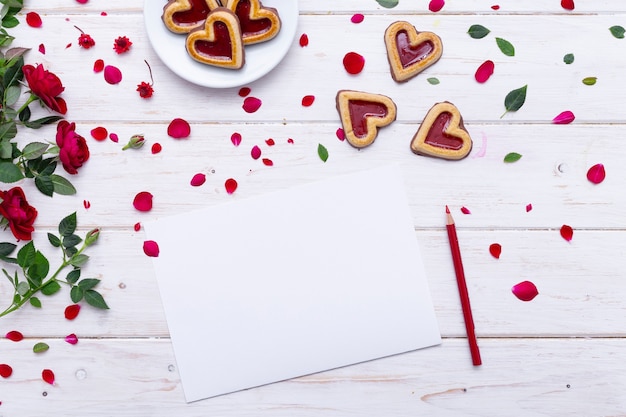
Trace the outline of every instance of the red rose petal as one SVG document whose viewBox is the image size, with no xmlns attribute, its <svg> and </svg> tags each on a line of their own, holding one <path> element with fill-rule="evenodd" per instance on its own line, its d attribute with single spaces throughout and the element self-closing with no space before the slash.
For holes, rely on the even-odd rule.
<svg viewBox="0 0 626 417">
<path fill-rule="evenodd" d="M 67 49 L 71 47 L 72 45 L 72 43 L 68 43 L 65 48 Z"/>
<path fill-rule="evenodd" d="M 14 330 L 15 331 L 10 331 L 4 336 L 8 339 L 14 342 L 18 342 L 20 341 L 24 338 L 22 333 Z"/>
<path fill-rule="evenodd" d="M 108 132 L 106 128 L 102 127 L 97 127 L 95 128 L 90 131 L 91 135 L 95 140 L 102 141 L 106 139 L 108 135 Z"/>
<path fill-rule="evenodd" d="M 190 183 L 191 185 L 195 187 L 203 185 L 206 181 L 206 175 L 202 173 L 198 173 L 194 175 Z"/>
<path fill-rule="evenodd" d="M 72 333 L 72 334 L 66 336 L 65 339 L 66 342 L 72 345 L 76 345 L 78 343 L 78 339 L 76 335 Z"/>
<path fill-rule="evenodd" d="M 104 62 L 102 59 L 98 59 L 94 62 L 93 71 L 96 73 L 103 71 L 104 67 Z"/>
<path fill-rule="evenodd" d="M 490 245 L 489 250 L 490 253 L 494 258 L 499 259 L 501 254 L 502 249 L 501 245 L 497 243 L 494 243 Z"/>
<path fill-rule="evenodd" d="M 150 240 L 148 240 L 143 242 L 143 250 L 146 255 L 150 257 L 158 257 L 160 252 L 159 246 L 158 246 L 157 242 Z"/>
<path fill-rule="evenodd" d="M 432 12 L 437 12 L 441 10 L 444 6 L 445 5 L 445 1 L 443 0 L 431 0 L 429 4 L 429 10 Z"/>
<path fill-rule="evenodd" d="M 251 155 L 254 160 L 256 160 L 260 158 L 261 154 L 262 153 L 260 148 L 259 147 L 255 145 L 252 149 L 251 151 Z"/>
<path fill-rule="evenodd" d="M 84 200 L 83 203 L 85 209 L 89 209 L 91 206 L 90 202 L 88 200 Z"/>
<path fill-rule="evenodd" d="M 273 166 L 273 161 L 271 159 L 263 158 L 262 161 L 264 165 L 269 166 Z"/>
<path fill-rule="evenodd" d="M 142 223 L 138 222 L 136 223 L 135 223 L 133 227 L 134 231 L 138 232 L 139 231 L 141 230 L 141 224 Z"/>
<path fill-rule="evenodd" d="M 239 146 L 242 140 L 242 137 L 240 133 L 236 132 L 231 135 L 231 141 L 235 147 Z"/>
<path fill-rule="evenodd" d="M 239 90 L 238 95 L 241 97 L 245 97 L 249 95 L 251 91 L 252 90 L 248 87 L 243 87 Z"/>
<path fill-rule="evenodd" d="M 305 47 L 308 46 L 309 42 L 308 35 L 306 34 L 302 34 L 299 40 L 299 43 L 301 47 Z"/>
<path fill-rule="evenodd" d="M 40 53 L 45 55 L 46 51 L 45 46 L 43 43 L 39 45 L 38 49 Z"/>
<path fill-rule="evenodd" d="M 563 225 L 560 230 L 560 233 L 563 238 L 564 239 L 569 242 L 572 240 L 573 236 L 573 229 L 571 226 L 567 225 Z"/>
<path fill-rule="evenodd" d="M 152 154 L 156 154 L 161 152 L 162 148 L 162 146 L 158 143 L 154 143 L 151 148 L 151 150 Z"/>
<path fill-rule="evenodd" d="M 39 14 L 38 13 L 33 11 L 34 12 L 28 12 L 26 15 L 26 21 L 29 26 L 34 28 L 38 28 L 42 26 L 42 20 Z"/>
<path fill-rule="evenodd" d="M 13 371 L 12 367 L 7 364 L 0 364 L 0 377 L 4 378 L 8 378 L 12 375 Z"/>
<path fill-rule="evenodd" d="M 500 6 L 498 5 L 493 5 L 492 4 L 491 9 L 496 10 L 496 11 L 500 9 Z"/>
<path fill-rule="evenodd" d="M 526 212 L 530 212 L 533 208 L 532 203 L 531 205 L 530 203 L 526 205 Z"/>
<path fill-rule="evenodd" d="M 149 192 L 143 191 L 136 194 L 133 201 L 133 205 L 135 209 L 142 212 L 146 212 L 151 210 L 153 206 L 153 195 Z"/>
<path fill-rule="evenodd" d="M 292 138 L 288 138 L 287 142 L 290 144 L 294 144 L 294 140 Z"/>
<path fill-rule="evenodd" d="M 108 15 L 107 12 L 103 11 L 99 14 L 102 16 L 106 16 Z M 84 0 L 85 2 L 88 0 Z"/>
<path fill-rule="evenodd" d="M 76 0 L 76 1 L 81 4 L 85 4 L 89 1 L 87 0 Z"/>
<path fill-rule="evenodd" d="M 348 52 L 343 59 L 343 63 L 344 67 L 349 74 L 355 75 L 360 73 L 363 69 L 365 64 L 365 60 L 363 56 L 355 52 Z"/>
<path fill-rule="evenodd" d="M 481 83 L 485 83 L 491 76 L 494 72 L 495 66 L 494 62 L 490 60 L 486 60 L 483 64 L 480 65 L 475 74 L 475 78 L 477 82 Z"/>
<path fill-rule="evenodd" d="M 64 315 L 67 320 L 74 320 L 78 315 L 80 311 L 81 307 L 77 304 L 72 304 L 74 305 L 70 305 L 65 308 Z"/>
<path fill-rule="evenodd" d="M 314 102 L 315 100 L 315 96 L 311 95 L 307 95 L 302 98 L 302 106 L 307 107 L 311 106 Z"/>
<path fill-rule="evenodd" d="M 230 178 L 226 180 L 225 184 L 225 188 L 228 194 L 233 194 L 236 190 L 238 186 L 238 185 L 237 181 L 231 178 Z"/>
<path fill-rule="evenodd" d="M 52 370 L 48 369 L 44 369 L 42 372 L 42 379 L 46 382 L 51 385 L 54 385 L 55 380 L 55 376 Z"/>
<path fill-rule="evenodd" d="M 358 14 L 354 14 L 351 18 L 351 22 L 356 24 L 360 23 L 364 21 L 364 15 L 360 13 L 356 13 Z"/>
<path fill-rule="evenodd" d="M 569 10 L 574 10 L 575 7 L 574 2 L 573 0 L 561 0 L 561 5 L 564 9 Z"/>
<path fill-rule="evenodd" d="M 259 99 L 255 97 L 246 97 L 244 100 L 243 106 L 242 107 L 245 112 L 249 113 L 253 113 L 257 111 L 261 106 L 263 102 Z"/>
<path fill-rule="evenodd" d="M 555 117 L 552 121 L 555 124 L 568 124 L 575 120 L 575 115 L 570 111 L 564 111 Z"/>
<path fill-rule="evenodd" d="M 336 135 L 337 137 L 340 141 L 344 141 L 345 139 L 345 132 L 342 128 L 338 128 L 336 131 Z"/>
<path fill-rule="evenodd" d="M 275 143 L 274 139 L 270 138 L 269 138 L 265 141 L 268 146 L 274 146 L 275 144 Z"/>
<path fill-rule="evenodd" d="M 185 120 L 181 118 L 175 118 L 169 123 L 167 130 L 168 135 L 173 138 L 177 139 L 186 138 L 190 135 L 191 129 L 189 123 Z"/>
<path fill-rule="evenodd" d="M 112 142 L 117 143 L 119 142 L 119 138 L 117 134 L 115 133 L 110 133 L 109 136 L 109 138 Z"/>
<path fill-rule="evenodd" d="M 122 73 L 119 68 L 116 67 L 111 65 L 106 65 L 104 68 L 104 77 L 106 82 L 113 85 L 116 84 L 120 83 L 122 80 Z"/>
<path fill-rule="evenodd" d="M 536 285 L 529 281 L 524 281 L 519 283 L 512 287 L 512 293 L 519 299 L 523 301 L 530 301 L 538 295 L 538 291 Z"/>
<path fill-rule="evenodd" d="M 460 207 L 462 208 L 460 209 L 462 213 L 468 215 L 466 214 L 471 214 L 471 211 L 467 208 L 463 206 L 464 207 Z"/>
<path fill-rule="evenodd" d="M 587 179 L 591 182 L 595 184 L 598 184 L 604 181 L 606 174 L 605 169 L 603 164 L 596 164 L 589 169 L 587 173 Z"/>
</svg>

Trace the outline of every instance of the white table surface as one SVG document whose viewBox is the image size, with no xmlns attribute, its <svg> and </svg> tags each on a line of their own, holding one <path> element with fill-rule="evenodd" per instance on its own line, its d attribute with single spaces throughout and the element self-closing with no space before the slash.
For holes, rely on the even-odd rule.
<svg viewBox="0 0 626 417">
<path fill-rule="evenodd" d="M 13 376 L 0 380 L 0 416 L 350 416 L 354 415 L 389 416 L 611 416 L 626 415 L 626 300 L 625 268 L 626 144 L 622 137 L 626 115 L 626 40 L 613 38 L 608 27 L 626 24 L 626 1 L 576 1 L 575 11 L 563 10 L 558 0 L 449 1 L 439 13 L 428 12 L 428 0 L 402 0 L 396 8 L 384 9 L 375 0 L 301 1 L 297 36 L 285 59 L 268 76 L 247 85 L 264 104 L 255 114 L 244 113 L 237 87 L 219 90 L 194 86 L 171 73 L 152 50 L 143 25 L 143 0 L 90 0 L 85 6 L 71 0 L 28 0 L 15 30 L 16 45 L 32 48 L 25 61 L 44 64 L 63 80 L 69 110 L 66 116 L 88 140 L 92 157 L 73 180 L 77 196 L 47 198 L 24 184 L 39 212 L 34 239 L 43 245 L 62 217 L 77 210 L 81 231 L 102 226 L 102 235 L 84 272 L 102 279 L 101 289 L 112 310 L 104 312 L 84 306 L 77 320 L 66 321 L 62 311 L 71 302 L 66 291 L 47 299 L 43 311 L 27 307 L 0 320 L 0 334 L 19 329 L 27 338 L 19 343 L 0 339 L 0 362 L 13 366 Z M 390 163 L 401 165 L 443 341 L 440 346 L 274 384 L 186 405 L 151 262 L 142 252 L 143 232 L 132 229 L 135 223 Z M 354 89 L 387 94 L 398 104 L 398 121 L 381 132 L 374 145 L 360 151 L 337 139 L 335 132 L 340 125 L 333 98 L 339 89 Z M 475 145 L 471 155 L 458 163 L 413 155 L 408 144 L 430 106 L 445 99 L 458 105 Z M 442 60 L 408 83 L 398 85 L 390 78 L 382 37 L 385 28 L 395 20 L 408 20 L 421 30 L 435 31 L 445 43 Z M 445 228 L 444 206 L 448 204 L 456 219 L 483 365 L 472 367 Z M 529 93 L 524 107 L 501 118 L 506 93 L 527 84 Z M 123 82 L 111 87 L 91 68 L 98 58 L 123 70 Z M 176 116 L 190 121 L 193 135 L 182 141 L 167 137 L 166 126 Z M 349 50 L 361 53 L 367 61 L 363 72 L 355 77 L 346 73 L 340 61 Z M 510 288 L 525 279 L 536 283 L 540 294 L 531 302 L 519 301 Z M 154 209 L 146 214 L 134 210 L 131 200 L 141 190 L 154 194 Z M 153 69 L 155 97 L 141 100 L 134 87 L 149 78 L 145 59 Z M 486 84 L 477 84 L 473 73 L 487 58 L 495 61 L 495 73 Z M 121 143 L 93 141 L 88 132 L 99 125 L 119 135 Z M 607 168 L 606 181 L 595 186 L 586 179 L 587 169 L 599 162 Z M 135 133 L 145 133 L 148 144 L 140 150 L 121 151 L 123 143 Z M 75 25 L 93 36 L 97 45 L 88 51 L 78 48 Z M 112 50 L 113 40 L 123 34 L 133 41 L 131 52 L 118 56 Z M 516 56 L 507 57 L 496 48 L 495 36 L 509 40 L 516 48 Z M 552 118 L 566 109 L 575 112 L 576 120 L 570 125 L 552 125 Z M 23 131 L 24 139 L 54 139 L 54 126 L 38 131 Z M 466 34 L 472 24 L 483 24 L 492 32 L 479 41 Z M 27 27 L 23 15 L 32 9 L 42 16 L 43 28 Z M 249 156 L 254 144 L 275 164 L 269 167 Z M 47 385 L 40 377 L 43 367 L 55 370 L 56 385 Z M 567 243 L 558 232 L 563 223 L 574 227 L 573 241 Z M 223 182 L 232 176 L 240 185 L 234 195 L 227 195 Z M 196 172 L 208 175 L 205 185 L 193 188 L 188 183 Z M 40 340 L 50 345 L 50 351 L 36 356 L 31 347 Z M 501 243 L 503 255 L 497 260 L 489 254 L 489 244 Z M 330 157 L 324 164 L 317 155 L 318 143 L 327 147 Z M 7 281 L 0 281 L 0 300 L 9 304 Z M 63 340 L 68 333 L 77 333 L 80 342 L 74 347 Z M 502 160 L 510 151 L 524 155 L 509 165 Z M 229 138 L 236 131 L 244 137 L 240 147 L 234 147 Z M 300 103 L 304 95 L 315 95 L 314 105 L 304 108 Z M 302 49 L 296 38 L 306 32 L 310 44 Z M 362 24 L 350 23 L 354 12 L 366 15 Z M 595 75 L 598 84 L 586 87 L 581 79 Z M 158 141 L 164 149 L 154 156 L 149 147 Z M 575 54 L 574 64 L 563 64 L 565 53 Z M 193 286 L 193 277 L 180 277 L 181 285 Z M 438 77 L 439 85 L 428 84 L 428 77 Z M 13 239 L 7 230 L 2 240 Z M 43 42 L 46 54 L 37 51 Z"/>
</svg>

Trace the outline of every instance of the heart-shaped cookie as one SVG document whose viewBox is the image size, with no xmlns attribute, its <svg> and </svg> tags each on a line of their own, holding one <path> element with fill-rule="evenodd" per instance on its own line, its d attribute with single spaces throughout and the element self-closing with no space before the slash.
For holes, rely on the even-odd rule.
<svg viewBox="0 0 626 417">
<path fill-rule="evenodd" d="M 218 0 L 169 0 L 165 5 L 163 9 L 162 19 L 166 27 L 171 31 L 175 33 L 189 33 L 190 31 L 203 26 L 206 18 L 210 11 L 222 5 Z"/>
<path fill-rule="evenodd" d="M 386 126 L 393 122 L 396 118 L 396 104 L 388 97 L 383 95 L 349 90 L 341 90 L 337 93 L 336 100 L 336 104 L 340 117 L 345 136 L 348 142 L 353 146 L 357 148 L 363 148 L 373 143 L 377 136 L 379 128 Z"/>
<path fill-rule="evenodd" d="M 213 10 L 208 14 L 204 26 L 194 30 L 189 33 L 186 40 L 186 45 L 187 51 L 192 58 L 201 63 L 214 66 L 231 69 L 239 69 L 244 65 L 245 57 L 240 25 L 238 20 L 234 13 L 225 7 L 220 7 Z"/>
<path fill-rule="evenodd" d="M 411 142 L 411 150 L 416 154 L 436 157 L 451 160 L 457 160 L 465 158 L 470 153 L 473 144 L 470 136 L 464 126 L 462 117 L 457 107 L 453 104 L 449 102 L 442 102 L 434 105 L 428 112 Z"/>
<path fill-rule="evenodd" d="M 442 42 L 438 35 L 432 32 L 418 32 L 415 27 L 405 21 L 396 21 L 386 29 L 384 37 L 392 78 L 397 82 L 404 82 L 414 77 L 425 69 L 438 61 L 442 55 L 443 49 Z"/>
<path fill-rule="evenodd" d="M 253 44 L 263 42 L 274 38 L 279 32 L 281 28 L 281 21 L 278 12 L 275 8 L 268 7 L 264 7 L 260 0 L 228 0 L 225 6 L 235 13 L 239 19 L 241 27 L 243 40 L 245 45 Z"/>
</svg>

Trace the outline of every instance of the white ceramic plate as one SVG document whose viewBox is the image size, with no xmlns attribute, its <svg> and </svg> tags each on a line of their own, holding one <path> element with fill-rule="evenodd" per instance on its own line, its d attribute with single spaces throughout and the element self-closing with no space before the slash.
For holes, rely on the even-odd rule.
<svg viewBox="0 0 626 417">
<path fill-rule="evenodd" d="M 167 1 L 145 0 L 144 9 L 144 17 L 147 34 L 154 49 L 161 60 L 175 73 L 182 78 L 198 85 L 216 88 L 225 88 L 241 86 L 256 80 L 265 75 L 281 62 L 289 49 L 296 34 L 299 13 L 298 0 L 263 0 L 263 6 L 277 8 L 282 24 L 281 30 L 275 38 L 259 44 L 245 46 L 245 64 L 241 69 L 237 70 L 219 68 L 200 63 L 192 59 L 186 52 L 184 34 L 174 34 L 167 29 L 161 19 L 163 8 Z"/>
</svg>

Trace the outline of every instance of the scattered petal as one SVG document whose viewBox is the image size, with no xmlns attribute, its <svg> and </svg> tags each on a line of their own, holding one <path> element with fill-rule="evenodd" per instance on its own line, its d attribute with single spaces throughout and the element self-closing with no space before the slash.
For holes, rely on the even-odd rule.
<svg viewBox="0 0 626 417">
<path fill-rule="evenodd" d="M 365 64 L 365 60 L 363 56 L 355 52 L 348 52 L 343 59 L 343 63 L 344 67 L 349 74 L 355 75 L 360 73 L 363 69 Z"/>
<path fill-rule="evenodd" d="M 467 208 L 463 206 L 464 207 L 460 207 L 462 208 L 460 209 L 462 213 L 467 215 L 471 214 L 471 211 Z"/>
<path fill-rule="evenodd" d="M 141 230 L 141 224 L 142 223 L 138 222 L 136 223 L 135 223 L 133 227 L 134 231 L 138 232 L 139 231 Z"/>
<path fill-rule="evenodd" d="M 4 378 L 8 378 L 12 375 L 13 371 L 12 367 L 7 364 L 0 364 L 0 377 Z"/>
<path fill-rule="evenodd" d="M 153 195 L 149 192 L 143 191 L 136 194 L 136 195 L 133 201 L 133 205 L 135 209 L 142 212 L 146 212 L 151 210 L 153 206 Z"/>
<path fill-rule="evenodd" d="M 242 138 L 241 134 L 237 132 L 236 132 L 231 135 L 231 141 L 233 144 L 233 145 L 237 147 L 238 146 L 241 144 Z"/>
<path fill-rule="evenodd" d="M 179 139 L 186 138 L 190 136 L 191 130 L 189 123 L 185 120 L 181 118 L 174 118 L 170 123 L 167 128 L 167 132 L 169 136 L 175 139 Z"/>
<path fill-rule="evenodd" d="M 268 146 L 274 146 L 275 144 L 275 143 L 274 139 L 270 138 L 269 138 L 265 141 Z"/>
<path fill-rule="evenodd" d="M 42 20 L 40 16 L 37 12 L 31 11 L 33 12 L 28 12 L 26 15 L 26 21 L 29 26 L 34 28 L 38 28 L 42 26 Z"/>
<path fill-rule="evenodd" d="M 74 305 L 70 305 L 65 308 L 64 315 L 67 320 L 74 320 L 78 315 L 80 311 L 81 307 L 77 304 L 72 304 Z"/>
<path fill-rule="evenodd" d="M 603 164 L 596 164 L 589 169 L 587 173 L 587 179 L 594 184 L 598 184 L 604 181 L 606 174 L 605 169 Z"/>
<path fill-rule="evenodd" d="M 337 137 L 340 141 L 344 141 L 345 139 L 345 133 L 343 129 L 344 128 L 338 128 L 336 131 L 336 135 Z"/>
<path fill-rule="evenodd" d="M 522 301 L 526 301 L 527 302 L 532 300 L 538 295 L 538 291 L 536 285 L 529 281 L 524 281 L 519 283 L 512 287 L 512 292 L 516 297 Z"/>
<path fill-rule="evenodd" d="M 113 48 L 117 54 L 120 54 L 128 52 L 133 43 L 125 36 L 121 36 L 115 39 Z"/>
<path fill-rule="evenodd" d="M 445 1 L 443 0 L 431 0 L 429 4 L 429 10 L 432 12 L 438 12 L 444 7 L 445 3 Z"/>
<path fill-rule="evenodd" d="M 90 133 L 93 138 L 98 141 L 102 141 L 106 139 L 108 135 L 108 130 L 104 127 L 97 127 L 93 129 L 92 129 Z"/>
<path fill-rule="evenodd" d="M 502 249 L 501 245 L 497 243 L 494 243 L 490 245 L 489 250 L 490 253 L 494 258 L 499 259 L 501 254 Z"/>
<path fill-rule="evenodd" d="M 294 140 L 292 138 L 288 138 L 287 143 L 292 144 L 294 144 Z"/>
<path fill-rule="evenodd" d="M 14 342 L 18 342 L 20 341 L 24 338 L 22 333 L 14 330 L 15 331 L 10 331 L 4 336 L 8 339 Z"/>
<path fill-rule="evenodd" d="M 573 229 L 571 226 L 567 225 L 563 225 L 560 230 L 560 233 L 563 238 L 564 239 L 569 242 L 572 240 L 573 236 Z"/>
<path fill-rule="evenodd" d="M 40 53 L 45 55 L 46 51 L 45 46 L 43 43 L 39 45 L 38 49 Z"/>
<path fill-rule="evenodd" d="M 244 100 L 243 106 L 242 107 L 245 112 L 249 113 L 253 113 L 257 111 L 261 106 L 263 102 L 259 99 L 255 97 L 246 97 Z"/>
<path fill-rule="evenodd" d="M 76 1 L 81 4 L 85 4 L 89 1 L 87 0 L 76 0 Z"/>
<path fill-rule="evenodd" d="M 66 336 L 65 339 L 66 342 L 72 345 L 76 345 L 78 342 L 78 337 L 73 333 Z"/>
<path fill-rule="evenodd" d="M 104 67 L 104 62 L 102 59 L 98 59 L 94 62 L 93 71 L 96 73 L 103 71 Z"/>
<path fill-rule="evenodd" d="M 527 213 L 531 211 L 533 208 L 532 203 L 531 205 L 530 203 L 526 205 L 526 211 Z"/>
<path fill-rule="evenodd" d="M 83 205 L 85 209 L 89 209 L 91 206 L 90 202 L 87 200 L 83 200 Z"/>
<path fill-rule="evenodd" d="M 206 175 L 202 173 L 198 173 L 194 175 L 190 183 L 191 185 L 195 187 L 203 185 L 206 181 Z"/>
<path fill-rule="evenodd" d="M 491 8 L 492 10 L 496 10 L 496 11 L 500 9 L 500 6 L 498 5 L 492 5 Z"/>
<path fill-rule="evenodd" d="M 263 158 L 262 161 L 265 166 L 273 166 L 273 162 L 272 160 L 267 158 Z"/>
<path fill-rule="evenodd" d="M 162 146 L 158 143 L 154 143 L 151 148 L 152 155 L 153 154 L 157 154 L 161 152 L 162 148 Z"/>
<path fill-rule="evenodd" d="M 122 80 L 122 75 L 121 71 L 117 67 L 110 65 L 106 65 L 104 68 L 104 77 L 106 82 L 113 85 L 120 83 Z"/>
<path fill-rule="evenodd" d="M 110 133 L 109 136 L 110 140 L 115 143 L 117 143 L 119 142 L 119 138 L 117 134 L 115 133 Z"/>
<path fill-rule="evenodd" d="M 364 21 L 364 15 L 360 13 L 355 13 L 351 18 L 351 22 L 357 24 L 358 24 Z"/>
<path fill-rule="evenodd" d="M 306 107 L 310 107 L 314 102 L 315 100 L 315 96 L 311 95 L 307 95 L 302 98 L 302 106 Z"/>
<path fill-rule="evenodd" d="M 568 124 L 575 120 L 575 115 L 570 111 L 564 111 L 552 119 L 554 120 L 551 121 L 555 124 Z"/>
<path fill-rule="evenodd" d="M 259 159 L 262 153 L 260 148 L 256 145 L 251 149 L 251 157 L 255 160 Z"/>
<path fill-rule="evenodd" d="M 159 246 L 158 246 L 157 242 L 156 242 L 152 240 L 148 240 L 143 242 L 143 250 L 146 255 L 150 257 L 158 257 L 160 252 Z"/>
<path fill-rule="evenodd" d="M 305 47 L 308 46 L 309 42 L 309 40 L 308 35 L 304 33 L 305 34 L 302 34 L 299 40 L 299 43 L 301 47 Z"/>
<path fill-rule="evenodd" d="M 243 87 L 238 91 L 238 95 L 241 97 L 246 97 L 250 94 L 251 90 L 249 87 Z"/>
<path fill-rule="evenodd" d="M 481 83 L 485 83 L 491 76 L 494 72 L 495 66 L 494 62 L 490 60 L 486 60 L 483 64 L 480 65 L 475 74 L 475 78 L 477 82 Z"/>
<path fill-rule="evenodd" d="M 44 369 L 42 372 L 42 379 L 46 382 L 51 385 L 54 385 L 55 380 L 55 376 L 52 370 L 48 369 Z"/>
<path fill-rule="evenodd" d="M 233 194 L 236 190 L 238 186 L 238 185 L 237 181 L 231 178 L 230 178 L 226 180 L 225 184 L 225 188 L 228 194 Z"/>
<path fill-rule="evenodd" d="M 574 0 L 561 0 L 561 5 L 564 9 L 569 10 L 574 10 L 575 6 L 574 4 Z"/>
</svg>

